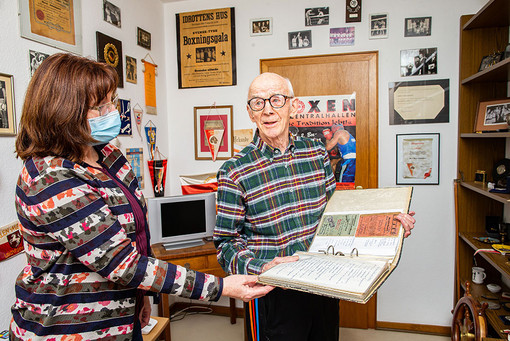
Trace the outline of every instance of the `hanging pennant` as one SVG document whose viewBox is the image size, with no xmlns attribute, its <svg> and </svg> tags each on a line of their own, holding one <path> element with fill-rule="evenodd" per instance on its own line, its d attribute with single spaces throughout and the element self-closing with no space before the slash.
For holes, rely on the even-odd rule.
<svg viewBox="0 0 510 341">
<path fill-rule="evenodd" d="M 119 135 L 132 135 L 131 109 L 131 107 L 130 100 L 119 99 L 118 105 L 118 109 L 120 114 L 121 123 L 121 127 Z"/>
<path fill-rule="evenodd" d="M 165 184 L 166 178 L 167 162 L 167 158 L 158 151 L 160 150 L 156 147 L 155 153 L 156 160 L 148 160 L 148 166 L 151 179 L 152 186 L 154 190 L 154 197 L 160 197 L 164 196 Z"/>
<path fill-rule="evenodd" d="M 150 156 L 150 160 L 153 160 L 156 146 L 156 127 L 153 122 L 150 119 L 145 126 L 146 141 L 147 141 Z"/>
<path fill-rule="evenodd" d="M 208 124 L 208 121 L 206 121 L 204 126 L 204 130 L 209 147 L 212 156 L 212 160 L 215 161 L 224 135 L 225 130 L 223 126 L 222 121 L 215 121 L 216 127 L 211 129 L 207 129 L 207 127 L 211 127 L 211 124 Z M 221 125 L 217 125 L 217 123 L 221 123 Z"/>
<path fill-rule="evenodd" d="M 143 110 L 139 104 L 137 103 L 133 108 L 133 112 L 135 117 L 135 121 L 138 133 L 142 141 L 143 141 L 141 130 L 141 126 L 143 115 Z"/>
<path fill-rule="evenodd" d="M 147 114 L 151 114 L 156 115 L 157 113 L 156 100 L 156 86 L 155 79 L 157 72 L 156 68 L 157 66 L 154 62 L 149 54 L 145 55 L 151 59 L 152 63 L 144 59 L 140 60 L 143 62 L 144 66 L 143 70 L 144 74 L 145 92 L 145 98 L 146 110 Z"/>
</svg>

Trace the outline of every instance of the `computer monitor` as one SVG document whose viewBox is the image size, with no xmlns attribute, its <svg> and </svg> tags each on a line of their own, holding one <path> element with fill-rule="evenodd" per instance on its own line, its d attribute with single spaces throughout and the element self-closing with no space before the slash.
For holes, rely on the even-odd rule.
<svg viewBox="0 0 510 341">
<path fill-rule="evenodd" d="M 216 201 L 214 192 L 205 193 L 152 198 L 148 200 L 148 205 L 149 227 L 151 235 L 151 243 L 164 243 L 165 249 L 175 249 L 196 246 L 204 244 L 203 238 L 212 237 L 216 219 Z"/>
</svg>

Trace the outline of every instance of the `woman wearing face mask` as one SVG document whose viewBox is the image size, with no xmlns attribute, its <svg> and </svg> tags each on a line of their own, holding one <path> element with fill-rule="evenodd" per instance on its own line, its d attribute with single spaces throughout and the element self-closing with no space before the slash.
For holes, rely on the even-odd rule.
<svg viewBox="0 0 510 341">
<path fill-rule="evenodd" d="M 68 54 L 55 54 L 46 59 L 37 70 L 28 86 L 16 142 L 16 153 L 24 162 L 17 184 L 15 202 L 28 263 L 16 280 L 16 301 L 12 308 L 13 317 L 10 328 L 10 340 L 93 340 L 97 339 L 120 340 L 141 340 L 141 328 L 148 322 L 150 306 L 147 296 L 149 292 L 162 292 L 193 299 L 216 300 L 223 295 L 247 301 L 265 294 L 273 288 L 257 285 L 255 276 L 231 276 L 224 279 L 186 269 L 150 257 L 149 240 L 145 203 L 135 176 L 126 159 L 117 148 L 108 142 L 119 134 L 120 118 L 116 107 L 117 97 L 116 92 L 117 76 L 115 70 L 108 65 Z"/>
</svg>

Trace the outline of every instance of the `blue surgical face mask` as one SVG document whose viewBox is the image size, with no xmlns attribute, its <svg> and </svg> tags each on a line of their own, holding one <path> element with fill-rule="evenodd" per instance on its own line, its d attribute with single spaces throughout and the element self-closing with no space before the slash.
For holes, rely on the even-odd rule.
<svg viewBox="0 0 510 341">
<path fill-rule="evenodd" d="M 91 136 L 99 142 L 92 144 L 94 145 L 107 143 L 114 138 L 118 136 L 121 126 L 120 114 L 117 109 L 105 115 L 93 118 L 89 118 L 88 121 L 91 131 Z"/>
</svg>

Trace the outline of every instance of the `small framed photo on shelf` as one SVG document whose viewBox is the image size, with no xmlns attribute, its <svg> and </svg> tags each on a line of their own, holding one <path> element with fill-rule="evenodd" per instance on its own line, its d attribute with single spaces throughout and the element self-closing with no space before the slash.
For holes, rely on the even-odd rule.
<svg viewBox="0 0 510 341">
<path fill-rule="evenodd" d="M 396 134 L 396 150 L 397 154 L 396 161 L 396 185 L 439 185 L 439 153 L 440 137 L 439 133 L 423 133 L 421 134 Z"/>
<path fill-rule="evenodd" d="M 233 156 L 233 106 L 222 106 L 194 107 L 194 128 L 195 160 L 227 160 Z"/>
<path fill-rule="evenodd" d="M 273 33 L 272 24 L 272 18 L 268 17 L 269 18 L 263 18 L 251 19 L 250 22 L 250 35 L 253 36 L 270 35 Z"/>
<path fill-rule="evenodd" d="M 141 46 L 149 50 L 151 50 L 151 34 L 148 32 L 144 30 L 139 27 L 137 27 L 137 45 Z"/>
<path fill-rule="evenodd" d="M 510 111 L 510 98 L 497 100 L 485 101 L 479 102 L 478 109 L 476 114 L 474 132 L 488 132 L 493 131 L 508 130 L 508 122 Z"/>
<path fill-rule="evenodd" d="M 16 135 L 15 107 L 14 102 L 13 75 L 1 74 L 0 72 L 0 136 L 5 136 Z"/>
<path fill-rule="evenodd" d="M 504 55 L 502 52 L 496 52 L 492 54 L 487 56 L 483 57 L 479 67 L 479 72 L 484 70 L 489 67 L 492 66 L 502 60 Z"/>
<path fill-rule="evenodd" d="M 405 18 L 405 22 L 404 35 L 406 37 L 429 36 L 431 35 L 431 30 L 432 22 L 431 17 L 418 17 L 414 18 Z"/>
</svg>

